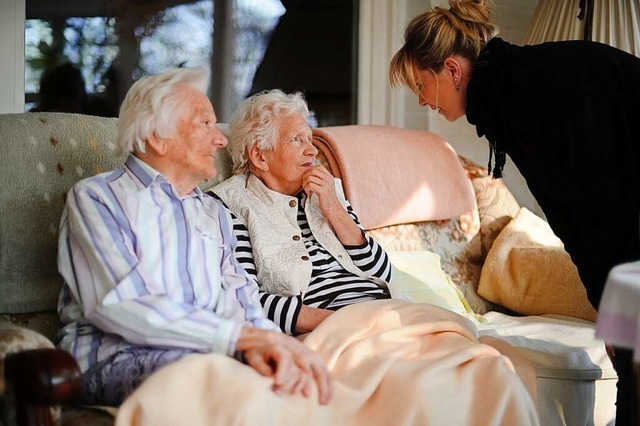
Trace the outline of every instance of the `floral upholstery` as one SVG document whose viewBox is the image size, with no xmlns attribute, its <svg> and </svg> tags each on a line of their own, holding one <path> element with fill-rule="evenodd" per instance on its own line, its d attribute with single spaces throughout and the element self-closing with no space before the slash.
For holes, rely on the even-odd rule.
<svg viewBox="0 0 640 426">
<path fill-rule="evenodd" d="M 60 327 L 60 320 L 58 314 L 54 309 L 49 311 L 36 312 L 20 314 L 2 314 L 0 317 L 4 320 L 12 323 L 18 326 L 26 328 L 37 332 L 52 341 L 55 341 L 55 336 Z"/>
<path fill-rule="evenodd" d="M 461 161 L 471 180 L 476 196 L 480 221 L 481 243 L 482 252 L 481 261 L 483 262 L 493 242 L 502 229 L 507 225 L 520 209 L 519 205 L 502 180 L 493 178 L 488 176 L 487 169 L 483 168 L 464 157 L 460 157 Z"/>
<path fill-rule="evenodd" d="M 467 216 L 462 216 L 451 220 L 396 225 L 368 231 L 370 235 L 386 249 L 391 250 L 429 250 L 440 255 L 442 268 L 452 279 L 469 303 L 474 312 L 481 313 L 492 310 L 493 306 L 477 294 L 477 286 L 479 281 L 481 266 L 479 262 L 480 254 L 480 241 L 478 235 L 477 219 Z"/>
</svg>

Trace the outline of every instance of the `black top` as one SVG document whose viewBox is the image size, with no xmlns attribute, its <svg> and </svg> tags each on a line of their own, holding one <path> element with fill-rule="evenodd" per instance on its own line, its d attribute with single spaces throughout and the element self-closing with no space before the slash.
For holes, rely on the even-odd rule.
<svg viewBox="0 0 640 426">
<path fill-rule="evenodd" d="M 597 310 L 608 272 L 616 264 L 640 259 L 640 58 L 600 43 L 580 41 L 552 42 L 523 47 L 510 44 L 496 37 L 488 43 L 475 64 L 472 78 L 468 86 L 466 114 L 468 121 L 476 127 L 478 137 L 487 136 L 495 158 L 494 177 L 500 177 L 505 153 L 509 155 L 526 180 L 530 190 L 542 208 L 554 232 L 561 238 L 578 269 L 592 304 Z"/>
</svg>

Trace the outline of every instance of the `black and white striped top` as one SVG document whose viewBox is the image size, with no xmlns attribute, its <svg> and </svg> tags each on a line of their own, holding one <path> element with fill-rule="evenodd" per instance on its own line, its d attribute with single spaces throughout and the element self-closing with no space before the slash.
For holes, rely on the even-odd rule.
<svg viewBox="0 0 640 426">
<path fill-rule="evenodd" d="M 312 264 L 311 281 L 304 296 L 285 297 L 272 294 L 260 289 L 260 300 L 268 318 L 275 322 L 286 334 L 295 334 L 295 326 L 302 304 L 312 307 L 333 310 L 355 303 L 379 299 L 386 299 L 390 297 L 387 291 L 371 281 L 357 276 L 345 270 L 335 258 L 318 243 L 312 234 L 304 210 L 306 195 L 303 190 L 297 197 L 299 200 L 297 218 L 303 240 Z M 356 266 L 368 276 L 374 276 L 387 282 L 391 279 L 391 264 L 386 253 L 378 244 L 363 231 L 366 242 L 358 246 L 344 246 Z M 233 229 L 238 241 L 236 255 L 238 263 L 243 266 L 247 273 L 257 281 L 257 273 L 251 247 L 248 229 L 232 214 L 234 224 Z M 357 217 L 350 205 L 347 205 L 347 211 L 357 225 L 361 228 Z"/>
</svg>

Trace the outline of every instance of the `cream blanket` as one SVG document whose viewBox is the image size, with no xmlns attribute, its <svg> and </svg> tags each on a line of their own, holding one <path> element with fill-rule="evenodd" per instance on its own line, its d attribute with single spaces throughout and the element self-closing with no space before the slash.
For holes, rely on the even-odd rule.
<svg viewBox="0 0 640 426">
<path fill-rule="evenodd" d="M 304 340 L 305 344 L 320 353 L 326 361 L 336 379 L 333 399 L 328 406 L 319 406 L 315 397 L 279 396 L 270 390 L 271 380 L 259 375 L 251 368 L 223 355 L 191 355 L 158 371 L 124 402 L 118 413 L 116 425 L 205 425 L 210 424 L 235 425 L 538 425 L 538 419 L 535 407 L 521 380 L 515 375 L 511 362 L 489 346 L 477 343 L 474 326 L 461 316 L 431 305 L 385 300 L 347 306 L 331 316 Z"/>
</svg>

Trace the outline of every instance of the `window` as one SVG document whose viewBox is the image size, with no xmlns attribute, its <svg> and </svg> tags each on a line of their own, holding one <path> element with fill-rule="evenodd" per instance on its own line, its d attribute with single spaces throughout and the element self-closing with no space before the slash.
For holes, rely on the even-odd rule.
<svg viewBox="0 0 640 426">
<path fill-rule="evenodd" d="M 212 73 L 212 96 L 214 105 L 221 121 L 226 121 L 237 104 L 249 94 L 276 87 L 288 92 L 303 90 L 320 126 L 356 123 L 355 100 L 357 1 L 329 0 L 139 0 L 135 1 L 75 0 L 27 0 L 25 38 L 25 110 L 55 110 L 116 117 L 121 102 L 131 84 L 140 77 L 182 66 L 209 68 Z"/>
</svg>

